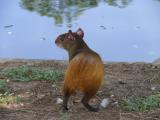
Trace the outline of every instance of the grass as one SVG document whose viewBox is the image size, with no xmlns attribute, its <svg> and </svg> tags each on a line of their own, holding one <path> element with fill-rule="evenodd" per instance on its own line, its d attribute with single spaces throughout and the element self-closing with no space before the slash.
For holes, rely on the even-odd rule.
<svg viewBox="0 0 160 120">
<path fill-rule="evenodd" d="M 69 116 L 68 113 L 63 113 L 60 119 L 61 120 L 69 120 Z"/>
<path fill-rule="evenodd" d="M 40 68 L 36 67 L 22 66 L 23 67 L 19 67 L 10 69 L 1 70 L 0 75 L 0 76 L 4 77 L 8 79 L 22 82 L 26 82 L 36 80 L 42 80 L 51 81 L 55 81 L 62 75 L 62 71 L 54 69 L 55 68 Z"/>
<path fill-rule="evenodd" d="M 0 93 L 2 93 L 6 91 L 7 89 L 7 84 L 5 80 L 0 80 Z"/>
<path fill-rule="evenodd" d="M 6 91 L 8 90 L 7 87 L 7 82 L 4 80 L 0 80 L 0 105 L 4 105 L 9 104 L 18 103 L 22 100 L 21 99 L 19 96 L 15 96 L 12 94 L 10 94 Z"/>
<path fill-rule="evenodd" d="M 54 69 L 55 68 L 48 68 L 32 67 L 26 66 L 23 66 L 15 68 L 0 69 L 0 78 L 12 80 L 14 81 L 25 82 L 37 80 L 54 81 L 58 80 L 61 75 L 62 75 L 62 71 Z M 21 97 L 17 95 L 13 95 L 7 92 L 7 84 L 6 80 L 0 80 L 0 105 L 10 104 L 19 103 L 20 103 L 21 99 Z"/>
<path fill-rule="evenodd" d="M 157 93 L 153 95 L 151 95 L 147 97 L 143 98 L 137 97 L 131 97 L 127 100 L 123 101 L 122 106 L 124 108 L 128 110 L 128 111 L 132 111 L 141 112 L 147 111 L 153 108 L 160 108 L 160 92 Z"/>
<path fill-rule="evenodd" d="M 9 104 L 18 103 L 16 104 L 20 103 L 21 99 L 21 97 L 19 96 L 15 96 L 6 92 L 5 94 L 0 94 L 0 104 L 4 104 L 2 105 L 7 104 Z"/>
</svg>

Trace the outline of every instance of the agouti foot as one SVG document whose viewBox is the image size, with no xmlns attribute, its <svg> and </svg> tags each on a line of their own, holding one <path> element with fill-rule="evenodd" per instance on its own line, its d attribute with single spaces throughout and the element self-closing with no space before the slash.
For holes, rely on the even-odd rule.
<svg viewBox="0 0 160 120">
<path fill-rule="evenodd" d="M 63 112 L 68 112 L 69 109 L 67 107 L 63 107 Z"/>
<path fill-rule="evenodd" d="M 91 112 L 98 112 L 99 110 L 99 108 L 93 108 L 93 107 L 89 109 Z"/>
</svg>

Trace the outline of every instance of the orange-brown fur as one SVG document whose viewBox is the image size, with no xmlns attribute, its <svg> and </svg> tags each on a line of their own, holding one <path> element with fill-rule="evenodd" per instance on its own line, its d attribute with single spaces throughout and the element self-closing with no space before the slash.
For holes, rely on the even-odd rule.
<svg viewBox="0 0 160 120">
<path fill-rule="evenodd" d="M 80 53 L 76 56 L 70 61 L 65 74 L 64 89 L 65 92 L 66 90 L 74 94 L 75 90 L 79 90 L 83 93 L 90 92 L 88 93 L 95 94 L 100 86 L 103 79 L 104 74 L 103 65 L 103 64 L 98 54 L 89 51 Z"/>
<path fill-rule="evenodd" d="M 72 94 L 77 90 L 81 91 L 84 95 L 82 99 L 82 102 L 85 107 L 89 110 L 94 112 L 98 111 L 98 108 L 95 108 L 90 105 L 89 104 L 90 99 L 95 95 L 99 88 L 103 79 L 104 73 L 104 68 L 103 63 L 99 55 L 95 52 L 89 48 L 83 39 L 84 34 L 82 30 L 83 29 L 78 29 L 77 32 L 72 33 L 71 29 L 70 31 L 69 29 L 68 33 L 62 34 L 58 36 L 55 42 L 59 47 L 63 48 L 68 51 L 69 57 L 69 63 L 67 69 L 65 73 L 64 82 L 64 87 L 63 89 L 64 93 L 63 106 L 65 110 L 68 110 L 67 104 L 70 96 Z"/>
</svg>

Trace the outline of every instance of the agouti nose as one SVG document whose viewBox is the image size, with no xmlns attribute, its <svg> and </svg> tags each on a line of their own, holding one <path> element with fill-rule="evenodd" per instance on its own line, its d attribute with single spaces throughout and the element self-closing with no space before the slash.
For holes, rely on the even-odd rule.
<svg viewBox="0 0 160 120">
<path fill-rule="evenodd" d="M 55 40 L 55 44 L 59 43 L 58 42 L 58 40 Z"/>
</svg>

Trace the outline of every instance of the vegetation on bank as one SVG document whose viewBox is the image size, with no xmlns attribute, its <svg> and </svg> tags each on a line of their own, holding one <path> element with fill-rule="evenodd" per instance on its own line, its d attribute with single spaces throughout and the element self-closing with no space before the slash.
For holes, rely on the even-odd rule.
<svg viewBox="0 0 160 120">
<path fill-rule="evenodd" d="M 131 97 L 128 99 L 122 102 L 122 107 L 129 111 L 144 112 L 149 110 L 153 108 L 160 108 L 160 92 L 158 92 L 154 94 L 146 97 L 145 98 L 137 97 Z"/>
<path fill-rule="evenodd" d="M 4 93 L 7 89 L 7 84 L 5 80 L 0 80 L 0 93 Z"/>
<path fill-rule="evenodd" d="M 7 80 L 11 81 L 26 82 L 38 80 L 40 81 L 44 80 L 45 81 L 54 81 L 58 80 L 61 76 L 63 72 L 54 68 L 42 68 L 36 67 L 23 66 L 19 67 L 13 68 L 0 69 L 0 101 L 0 105 L 9 104 L 11 104 L 16 103 L 16 104 L 20 103 L 21 99 L 21 97 L 17 95 L 11 94 L 13 93 L 7 92 L 9 91 L 7 87 Z"/>
<path fill-rule="evenodd" d="M 0 80 L 0 105 L 8 104 L 19 103 L 20 103 L 21 99 L 21 97 L 17 95 L 13 95 L 13 94 L 8 92 L 7 83 L 5 80 Z"/>
<path fill-rule="evenodd" d="M 22 67 L 13 68 L 2 70 L 1 69 L 0 75 L 1 77 L 16 81 L 22 82 L 26 82 L 35 80 L 39 80 L 42 81 L 40 80 L 49 81 L 54 81 L 58 80 L 58 78 L 62 75 L 62 71 L 58 70 L 57 70 L 54 68 L 42 68 L 34 67 L 24 66 L 20 66 Z"/>
<path fill-rule="evenodd" d="M 11 104 L 16 103 L 16 104 L 21 102 L 21 97 L 17 95 L 11 94 L 13 93 L 7 92 L 9 91 L 7 86 L 8 82 L 7 80 L 12 81 L 25 82 L 38 80 L 43 81 L 55 81 L 59 79 L 62 76 L 63 72 L 63 71 L 55 69 L 56 68 L 44 68 L 38 67 L 24 66 L 20 66 L 22 67 L 10 68 L 0 69 L 0 105 L 5 104 Z M 123 108 L 128 111 L 132 111 L 141 112 L 149 111 L 150 109 L 159 108 L 160 108 L 160 92 L 158 92 L 154 94 L 146 97 L 145 98 L 132 96 L 122 102 L 121 103 L 121 108 Z"/>
<path fill-rule="evenodd" d="M 17 104 L 21 102 L 21 97 L 17 95 L 10 94 L 6 92 L 5 94 L 0 94 L 0 105 L 2 105 L 6 104 L 4 105 L 8 104 L 12 104 L 16 103 Z"/>
</svg>

